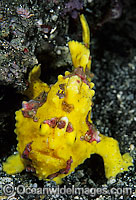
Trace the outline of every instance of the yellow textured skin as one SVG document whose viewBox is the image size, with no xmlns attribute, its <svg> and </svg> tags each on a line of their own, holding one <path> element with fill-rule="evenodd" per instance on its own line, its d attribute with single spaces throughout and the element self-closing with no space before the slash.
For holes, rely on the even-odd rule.
<svg viewBox="0 0 136 200">
<path fill-rule="evenodd" d="M 94 90 L 92 89 L 94 85 L 92 82 L 87 83 L 79 76 L 66 71 L 65 76 L 59 75 L 56 83 L 50 87 L 39 79 L 40 71 L 40 66 L 36 66 L 31 72 L 29 76 L 29 82 L 30 86 L 26 94 L 34 98 L 44 91 L 48 93 L 46 102 L 38 108 L 35 116 L 38 120 L 34 122 L 33 118 L 24 117 L 21 109 L 16 112 L 16 127 L 15 132 L 17 136 L 18 144 L 17 149 L 19 154 L 9 157 L 3 165 L 3 169 L 6 173 L 11 174 L 21 172 L 28 164 L 35 169 L 35 173 L 38 178 L 46 180 L 49 176 L 58 172 L 57 176 L 53 179 L 56 183 L 60 183 L 62 178 L 73 172 L 78 165 L 84 162 L 84 160 L 90 157 L 90 155 L 95 153 L 101 155 L 104 161 L 105 173 L 107 178 L 114 177 L 119 173 L 128 170 L 128 167 L 132 165 L 132 159 L 127 153 L 121 156 L 118 143 L 115 139 L 101 135 L 96 129 L 95 132 L 100 136 L 100 142 L 95 141 L 89 142 L 83 139 L 88 130 L 87 120 L 92 123 L 90 117 L 92 102 L 92 98 L 94 95 Z M 83 42 L 89 45 L 85 46 L 78 42 L 73 41 L 69 42 L 69 46 L 72 58 L 73 64 L 75 68 L 82 67 L 85 73 L 86 68 L 90 69 L 90 61 L 89 41 L 90 35 L 88 26 L 83 15 L 80 18 L 83 29 Z M 65 121 L 65 126 L 60 128 L 57 124 L 53 127 L 49 126 L 49 124 L 44 122 L 53 118 L 57 118 L 60 121 Z M 26 146 L 31 143 L 31 150 L 29 153 L 29 160 L 21 158 L 26 147 Z M 67 165 L 67 161 L 72 158 L 72 162 L 67 174 L 60 173 L 60 170 L 65 169 Z M 72 131 L 66 131 L 69 123 L 72 125 Z M 17 162 L 20 167 L 14 167 Z M 61 92 L 62 96 L 58 96 Z"/>
</svg>

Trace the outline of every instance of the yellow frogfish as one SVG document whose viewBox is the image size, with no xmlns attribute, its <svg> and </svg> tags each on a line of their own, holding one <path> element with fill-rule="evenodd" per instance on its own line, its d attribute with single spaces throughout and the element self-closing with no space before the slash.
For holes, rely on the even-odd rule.
<svg viewBox="0 0 136 200">
<path fill-rule="evenodd" d="M 29 75 L 29 87 L 26 92 L 27 96 L 32 100 L 28 101 L 23 101 L 21 110 L 16 111 L 16 127 L 15 132 L 17 136 L 18 143 L 17 148 L 18 153 L 9 157 L 3 165 L 3 170 L 8 174 L 12 174 L 19 173 L 25 169 L 29 172 L 31 172 L 36 175 L 39 179 L 50 180 L 54 180 L 57 184 L 61 183 L 61 179 L 73 172 L 78 165 L 84 162 L 85 159 L 90 158 L 90 154 L 98 154 L 102 157 L 104 162 L 105 174 L 107 178 L 114 177 L 119 173 L 128 170 L 128 167 L 133 165 L 131 156 L 127 153 L 123 155 L 120 154 L 119 146 L 117 141 L 111 137 L 107 137 L 99 133 L 91 120 L 92 98 L 94 95 L 94 90 L 92 89 L 94 85 L 91 81 L 90 71 L 91 65 L 91 60 L 89 48 L 90 38 L 90 31 L 84 15 L 80 15 L 80 20 L 82 25 L 83 35 L 83 43 L 76 41 L 71 41 L 68 43 L 72 59 L 74 69 L 72 72 L 66 71 L 64 76 L 59 74 L 58 81 L 53 85 L 49 86 L 39 79 L 40 73 L 40 66 L 35 66 Z"/>
</svg>

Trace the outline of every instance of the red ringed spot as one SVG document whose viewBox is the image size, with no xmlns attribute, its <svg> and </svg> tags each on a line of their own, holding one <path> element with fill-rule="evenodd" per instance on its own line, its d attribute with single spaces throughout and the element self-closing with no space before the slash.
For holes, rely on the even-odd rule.
<svg viewBox="0 0 136 200">
<path fill-rule="evenodd" d="M 69 133 L 73 131 L 73 127 L 71 123 L 72 122 L 69 122 L 67 128 L 66 127 L 66 132 L 70 132 Z"/>
<path fill-rule="evenodd" d="M 80 80 L 77 80 L 78 83 L 80 83 Z"/>
<path fill-rule="evenodd" d="M 29 159 L 29 154 L 32 149 L 31 146 L 32 142 L 31 142 L 27 144 L 22 154 L 22 158 L 25 159 Z"/>
<path fill-rule="evenodd" d="M 58 128 L 61 129 L 65 127 L 66 123 L 64 120 L 60 120 L 57 125 Z"/>
<path fill-rule="evenodd" d="M 69 160 L 67 160 L 66 167 L 60 170 L 55 173 L 52 174 L 47 177 L 47 179 L 52 179 L 56 177 L 60 174 L 67 174 L 69 171 L 71 167 L 72 161 L 73 163 L 72 157 L 71 155 Z"/>
<path fill-rule="evenodd" d="M 47 124 L 52 128 L 54 128 L 56 125 L 58 120 L 59 119 L 55 117 L 53 118 L 52 118 L 49 120 L 50 119 L 43 121 L 43 124 Z"/>
</svg>

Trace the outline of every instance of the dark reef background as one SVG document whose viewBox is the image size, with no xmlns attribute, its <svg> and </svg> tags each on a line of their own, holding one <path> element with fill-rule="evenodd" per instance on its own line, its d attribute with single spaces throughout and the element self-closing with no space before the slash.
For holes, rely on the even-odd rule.
<svg viewBox="0 0 136 200">
<path fill-rule="evenodd" d="M 55 187 L 55 182 L 40 181 L 31 174 L 24 172 L 20 174 L 9 176 L 2 171 L 2 162 L 10 155 L 16 151 L 16 135 L 14 134 L 15 122 L 15 111 L 21 108 L 21 103 L 26 97 L 22 94 L 28 86 L 27 78 L 29 73 L 35 64 L 41 63 L 42 72 L 41 79 L 50 84 L 56 82 L 58 74 L 64 74 L 64 71 L 72 69 L 72 64 L 68 48 L 67 42 L 72 39 L 82 41 L 82 34 L 81 25 L 79 19 L 79 14 L 84 13 L 91 31 L 91 40 L 92 72 L 94 75 L 93 81 L 95 84 L 95 93 L 92 119 L 100 132 L 105 135 L 110 136 L 118 140 L 120 147 L 122 153 L 129 152 L 133 158 L 135 166 L 136 156 L 136 60 L 136 0 L 131 0 L 127 1 L 123 0 L 61 0 L 15 0 L 9 1 L 1 0 L 0 3 L 0 101 L 0 173 L 0 188 L 7 183 L 12 184 L 16 186 L 20 184 L 33 187 Z M 101 200 L 106 199 L 111 200 L 118 199 L 123 199 L 127 200 L 136 198 L 136 174 L 135 167 L 131 166 L 129 171 L 117 175 L 116 179 L 105 180 L 103 161 L 99 155 L 94 155 L 88 159 L 81 165 L 72 174 L 65 178 L 62 186 L 70 187 L 74 185 L 78 187 L 108 188 L 106 189 L 128 187 L 132 188 L 132 194 L 123 194 L 112 195 L 108 194 L 98 194 L 93 197 L 84 194 L 80 195 L 70 195 L 66 194 L 56 195 L 39 195 L 33 194 L 29 195 L 25 194 L 20 195 L 16 194 L 10 199 L 35 200 L 42 199 L 46 200 L 61 199 L 81 199 L 79 200 L 94 199 Z M 1 193 L 0 199 L 7 199 L 8 197 Z"/>
</svg>

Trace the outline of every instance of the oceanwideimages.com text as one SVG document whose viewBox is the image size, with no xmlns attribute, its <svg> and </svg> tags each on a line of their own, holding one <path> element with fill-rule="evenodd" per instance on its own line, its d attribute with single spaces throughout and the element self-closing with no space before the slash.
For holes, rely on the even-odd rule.
<svg viewBox="0 0 136 200">
<path fill-rule="evenodd" d="M 7 184 L 3 186 L 2 190 L 4 194 L 8 196 L 12 196 L 16 194 L 20 195 L 25 194 L 29 195 L 30 194 L 35 194 L 40 195 L 44 194 L 49 195 L 56 195 L 60 194 L 61 195 L 65 194 L 70 195 L 88 195 L 92 197 L 96 197 L 94 196 L 102 194 L 103 195 L 109 194 L 114 195 L 129 195 L 133 193 L 132 188 L 124 187 L 126 188 L 118 188 L 112 187 L 114 188 L 109 189 L 105 187 L 106 188 L 91 188 L 87 187 L 85 188 L 79 187 L 75 187 L 73 184 L 72 187 L 66 187 L 65 185 L 62 187 L 58 186 L 54 187 L 42 187 L 44 188 L 38 187 L 26 187 L 23 185 L 19 185 L 15 187 L 14 186 L 10 184 Z"/>
</svg>

